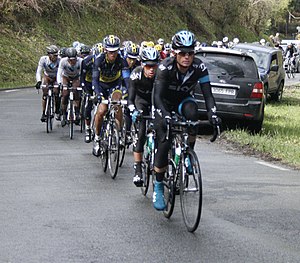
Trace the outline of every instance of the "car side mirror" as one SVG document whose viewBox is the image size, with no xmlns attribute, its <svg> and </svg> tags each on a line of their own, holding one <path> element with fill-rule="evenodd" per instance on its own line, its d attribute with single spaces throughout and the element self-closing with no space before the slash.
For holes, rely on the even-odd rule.
<svg viewBox="0 0 300 263">
<path fill-rule="evenodd" d="M 279 66 L 277 65 L 272 65 L 270 69 L 270 71 L 275 71 L 276 73 L 279 69 Z"/>
</svg>

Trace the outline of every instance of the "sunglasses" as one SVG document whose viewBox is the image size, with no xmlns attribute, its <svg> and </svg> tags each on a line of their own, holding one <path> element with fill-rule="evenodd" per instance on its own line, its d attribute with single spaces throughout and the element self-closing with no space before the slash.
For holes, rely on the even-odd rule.
<svg viewBox="0 0 300 263">
<path fill-rule="evenodd" d="M 180 56 L 187 56 L 185 55 L 191 56 L 195 54 L 195 52 L 194 51 L 191 51 L 187 52 L 178 52 L 177 54 Z"/>
<path fill-rule="evenodd" d="M 118 52 L 118 50 L 114 50 L 116 51 L 107 51 L 107 53 L 112 54 L 114 54 Z"/>
<path fill-rule="evenodd" d="M 158 66 L 158 64 L 152 65 L 145 64 L 144 67 L 148 69 L 153 68 L 157 68 Z"/>
</svg>

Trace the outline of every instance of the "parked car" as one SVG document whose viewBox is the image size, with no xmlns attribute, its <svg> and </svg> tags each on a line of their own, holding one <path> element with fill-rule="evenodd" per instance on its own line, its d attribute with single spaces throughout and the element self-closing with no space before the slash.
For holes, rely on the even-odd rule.
<svg viewBox="0 0 300 263">
<path fill-rule="evenodd" d="M 282 52 L 278 49 L 272 47 L 268 47 L 255 44 L 243 43 L 236 45 L 233 49 L 246 53 L 254 59 L 257 65 L 259 71 L 260 77 L 264 84 L 265 96 L 266 98 L 269 97 L 273 100 L 277 101 L 281 101 L 282 97 L 283 89 L 285 81 L 285 70 L 283 64 L 283 57 Z"/>
<path fill-rule="evenodd" d="M 200 58 L 205 64 L 209 73 L 213 94 L 216 102 L 218 115 L 223 119 L 233 120 L 238 123 L 245 123 L 248 129 L 253 133 L 257 133 L 261 130 L 264 118 L 265 99 L 264 98 L 264 89 L 262 81 L 260 80 L 258 70 L 255 62 L 252 57 L 244 53 L 235 50 L 209 47 L 204 47 L 196 53 L 196 57 Z M 202 119 L 206 117 L 206 111 L 205 102 L 199 85 L 197 86 L 194 94 L 198 104 L 200 117 Z"/>
</svg>

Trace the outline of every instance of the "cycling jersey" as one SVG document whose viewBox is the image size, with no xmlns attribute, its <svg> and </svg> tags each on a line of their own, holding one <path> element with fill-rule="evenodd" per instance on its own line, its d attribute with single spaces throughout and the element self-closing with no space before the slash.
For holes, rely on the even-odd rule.
<svg viewBox="0 0 300 263">
<path fill-rule="evenodd" d="M 81 83 L 92 82 L 92 77 L 93 65 L 95 56 L 93 55 L 87 55 L 82 61 L 81 69 L 80 80 Z"/>
<path fill-rule="evenodd" d="M 69 62 L 67 57 L 64 58 L 62 58 L 59 64 L 59 66 L 57 74 L 57 81 L 58 83 L 62 83 L 62 76 L 66 77 L 73 80 L 80 77 L 81 67 L 82 58 L 77 58 L 76 64 L 72 66 Z"/>
<path fill-rule="evenodd" d="M 199 58 L 194 58 L 194 61 L 185 74 L 180 73 L 177 67 L 175 57 L 169 57 L 162 61 L 157 70 L 156 74 L 156 78 L 154 83 L 153 98 L 153 104 L 155 108 L 163 117 L 170 116 L 170 109 L 177 111 L 177 108 L 181 101 L 187 97 L 192 95 L 197 84 L 200 83 L 204 98 L 205 98 L 207 109 L 211 116 L 211 111 L 215 106 L 215 102 L 211 91 L 209 78 L 207 69 L 203 62 Z"/>
<path fill-rule="evenodd" d="M 130 76 L 129 83 L 129 87 L 128 94 L 129 92 L 128 101 L 128 105 L 135 105 L 135 101 L 140 99 L 141 98 L 151 103 L 151 97 L 153 86 L 154 79 L 146 78 L 143 72 L 143 70 L 142 66 L 137 66 L 132 72 Z"/>
<path fill-rule="evenodd" d="M 92 83 L 94 90 L 97 94 L 104 94 L 108 92 L 106 91 L 114 86 L 121 85 L 123 77 L 125 85 L 127 91 L 128 89 L 128 82 L 130 74 L 130 71 L 127 65 L 128 65 L 119 53 L 114 63 L 110 63 L 106 58 L 106 53 L 102 53 L 95 58 L 92 77 Z"/>
<path fill-rule="evenodd" d="M 57 73 L 60 61 L 60 58 L 57 59 L 57 61 L 53 62 L 49 59 L 49 56 L 42 56 L 39 61 L 38 66 L 36 73 L 36 81 L 38 82 L 42 80 L 42 73 L 43 73 L 47 76 L 52 79 L 56 78 Z"/>
</svg>

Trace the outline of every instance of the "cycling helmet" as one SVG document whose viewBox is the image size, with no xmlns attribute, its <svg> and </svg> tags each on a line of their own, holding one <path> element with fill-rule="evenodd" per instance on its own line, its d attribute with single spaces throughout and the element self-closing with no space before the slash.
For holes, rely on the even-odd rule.
<svg viewBox="0 0 300 263">
<path fill-rule="evenodd" d="M 171 44 L 170 43 L 166 43 L 164 46 L 164 50 L 169 51 L 171 50 Z"/>
<path fill-rule="evenodd" d="M 80 48 L 80 54 L 85 55 L 89 55 L 91 51 L 91 48 L 90 47 L 86 45 L 82 45 Z"/>
<path fill-rule="evenodd" d="M 222 41 L 224 43 L 228 43 L 229 40 L 227 36 L 225 36 Z"/>
<path fill-rule="evenodd" d="M 47 54 L 58 54 L 59 48 L 58 50 L 57 46 L 53 45 L 49 45 L 51 46 L 46 47 Z"/>
<path fill-rule="evenodd" d="M 157 43 L 163 46 L 165 42 L 164 39 L 160 38 L 157 40 Z"/>
<path fill-rule="evenodd" d="M 156 44 L 154 47 L 158 52 L 162 51 L 162 46 L 160 44 Z"/>
<path fill-rule="evenodd" d="M 68 58 L 72 58 L 73 59 L 77 57 L 77 52 L 75 48 L 71 47 L 69 49 L 68 47 L 66 51 L 66 55 Z"/>
<path fill-rule="evenodd" d="M 117 36 L 113 35 L 110 35 L 106 36 L 103 40 L 103 44 L 104 48 L 108 51 L 115 51 L 119 50 L 120 46 L 120 40 Z"/>
<path fill-rule="evenodd" d="M 131 42 L 132 43 L 127 44 L 129 45 L 125 47 L 125 49 L 127 57 L 132 58 L 137 58 L 139 55 L 139 48 L 136 44 Z"/>
<path fill-rule="evenodd" d="M 72 47 L 76 48 L 79 44 L 80 46 L 80 42 L 79 41 L 75 41 L 72 43 Z"/>
<path fill-rule="evenodd" d="M 172 49 L 179 52 L 181 51 L 184 52 L 188 52 L 194 50 L 196 41 L 195 38 L 194 34 L 192 32 L 184 30 L 177 32 L 172 38 Z"/>
<path fill-rule="evenodd" d="M 67 48 L 65 47 L 64 47 L 60 49 L 58 54 L 60 54 L 58 55 L 62 58 L 66 57 L 66 52 Z"/>
<path fill-rule="evenodd" d="M 258 42 L 262 45 L 265 45 L 266 41 L 265 39 L 262 39 Z"/>
<path fill-rule="evenodd" d="M 94 45 L 93 48 L 93 55 L 97 55 L 103 52 L 103 44 L 102 43 L 98 43 Z"/>
<path fill-rule="evenodd" d="M 233 41 L 234 45 L 238 44 L 239 43 L 239 39 L 238 38 L 234 38 Z"/>
<path fill-rule="evenodd" d="M 144 48 L 141 53 L 141 60 L 143 64 L 150 65 L 154 65 L 158 64 L 159 60 L 159 56 L 158 52 L 155 48 L 151 47 L 146 47 L 148 48 Z"/>
<path fill-rule="evenodd" d="M 153 41 L 148 41 L 146 44 L 147 47 L 154 47 L 155 45 Z"/>
</svg>

